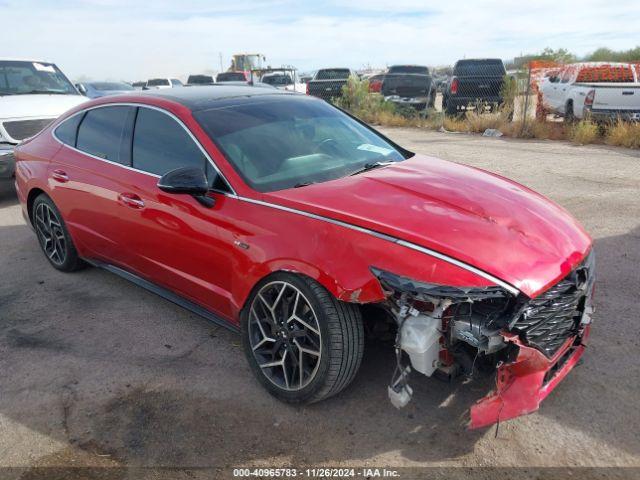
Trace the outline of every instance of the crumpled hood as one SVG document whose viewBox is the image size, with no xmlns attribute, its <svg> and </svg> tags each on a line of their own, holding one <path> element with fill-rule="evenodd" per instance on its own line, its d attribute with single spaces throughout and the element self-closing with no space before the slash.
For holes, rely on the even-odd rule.
<svg viewBox="0 0 640 480">
<path fill-rule="evenodd" d="M 68 110 L 88 100 L 87 98 L 81 95 L 58 95 L 35 94 L 31 95 L 8 95 L 0 96 L 0 120 L 26 118 L 38 118 L 57 117 Z"/>
<path fill-rule="evenodd" d="M 591 245 L 590 237 L 570 214 L 546 198 L 519 184 L 489 172 L 427 156 L 417 155 L 408 160 L 354 176 L 304 187 L 265 194 L 265 200 L 339 220 L 387 234 L 445 254 L 482 270 L 514 286 L 530 297 L 534 297 L 569 273 L 587 254 Z"/>
</svg>

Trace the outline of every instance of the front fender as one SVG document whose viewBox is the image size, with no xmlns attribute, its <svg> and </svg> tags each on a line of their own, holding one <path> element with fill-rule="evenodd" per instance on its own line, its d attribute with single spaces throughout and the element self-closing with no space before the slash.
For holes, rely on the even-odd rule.
<svg viewBox="0 0 640 480">
<path fill-rule="evenodd" d="M 369 233 L 348 228 L 318 219 L 261 205 L 252 205 L 251 210 L 244 208 L 246 229 L 236 234 L 235 243 L 242 246 L 236 251 L 235 270 L 244 274 L 234 276 L 232 288 L 232 313 L 237 316 L 247 301 L 252 289 L 261 279 L 274 272 L 285 271 L 300 273 L 316 280 L 336 298 L 346 302 L 359 303 L 383 302 L 386 298 L 379 283 L 370 270 L 374 267 L 422 282 L 469 287 L 486 287 L 493 283 L 464 268 Z"/>
</svg>

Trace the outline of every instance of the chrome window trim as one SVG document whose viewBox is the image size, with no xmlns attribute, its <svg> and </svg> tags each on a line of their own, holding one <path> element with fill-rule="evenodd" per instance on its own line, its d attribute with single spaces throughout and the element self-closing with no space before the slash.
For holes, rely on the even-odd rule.
<svg viewBox="0 0 640 480">
<path fill-rule="evenodd" d="M 200 150 L 216 172 L 224 181 L 228 187 L 231 195 L 236 195 L 235 191 L 227 179 L 204 148 L 185 124 L 174 114 L 162 108 L 152 105 L 142 103 L 128 102 L 115 102 L 97 105 L 82 109 L 57 124 L 51 131 L 52 137 L 59 143 L 77 152 L 95 159 L 103 161 L 113 165 L 119 166 L 129 170 L 156 178 L 160 178 L 161 176 L 125 165 L 102 158 L 76 148 L 63 142 L 56 136 L 55 131 L 58 127 L 75 116 L 83 114 L 95 109 L 117 106 L 124 106 L 142 108 L 147 108 L 161 112 L 168 116 L 178 123 L 187 133 Z M 229 192 L 223 192 L 215 189 L 211 191 L 228 194 Z"/>
<path fill-rule="evenodd" d="M 516 287 L 484 271 L 457 259 L 428 248 L 403 240 L 393 236 L 331 218 L 292 208 L 281 205 L 245 197 L 233 196 L 233 198 L 250 203 L 264 206 L 304 216 L 340 226 L 376 237 L 439 259 L 473 273 L 500 286 L 508 291 L 512 294 L 517 296 L 520 292 Z"/>
</svg>

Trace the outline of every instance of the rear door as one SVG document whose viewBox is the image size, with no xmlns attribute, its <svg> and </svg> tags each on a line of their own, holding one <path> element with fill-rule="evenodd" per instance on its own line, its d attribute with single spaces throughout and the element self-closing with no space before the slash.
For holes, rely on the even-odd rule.
<svg viewBox="0 0 640 480">
<path fill-rule="evenodd" d="M 228 205 L 239 201 L 225 196 L 230 190 L 202 149 L 182 123 L 174 116 L 162 110 L 139 106 L 131 137 L 132 164 L 135 180 L 120 194 L 134 201 L 121 211 L 123 222 L 131 227 L 120 231 L 118 241 L 131 255 L 128 268 L 143 277 L 226 317 L 230 317 L 230 276 L 232 269 L 233 238 L 229 230 L 233 216 Z M 168 194 L 156 187 L 160 176 L 169 171 L 184 166 L 202 167 L 208 177 L 216 203 L 212 208 L 206 208 L 189 195 Z"/>
<path fill-rule="evenodd" d="M 118 245 L 117 232 L 128 225 L 123 224 L 117 200 L 119 192 L 126 190 L 130 181 L 130 152 L 127 147 L 128 125 L 132 124 L 135 109 L 129 106 L 116 105 L 97 107 L 69 118 L 55 129 L 54 136 L 63 145 L 50 163 L 48 172 L 52 198 L 62 213 L 82 256 L 125 265 L 129 259 L 126 252 Z"/>
</svg>

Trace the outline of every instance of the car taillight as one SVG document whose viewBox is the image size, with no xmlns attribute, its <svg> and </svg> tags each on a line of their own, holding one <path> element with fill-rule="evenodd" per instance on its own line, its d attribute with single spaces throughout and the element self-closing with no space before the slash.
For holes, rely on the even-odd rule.
<svg viewBox="0 0 640 480">
<path fill-rule="evenodd" d="M 587 106 L 593 106 L 595 95 L 595 89 L 593 89 L 589 91 L 585 98 L 584 105 Z"/>
<path fill-rule="evenodd" d="M 450 89 L 450 93 L 455 95 L 458 91 L 459 82 L 458 79 L 454 79 L 451 84 Z"/>
</svg>

